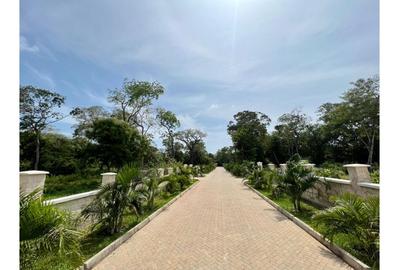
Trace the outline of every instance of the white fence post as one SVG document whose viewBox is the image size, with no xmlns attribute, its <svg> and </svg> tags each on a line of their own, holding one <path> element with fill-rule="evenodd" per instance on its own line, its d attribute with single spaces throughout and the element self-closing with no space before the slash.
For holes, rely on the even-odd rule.
<svg viewBox="0 0 400 270">
<path fill-rule="evenodd" d="M 46 175 L 50 173 L 46 171 L 31 170 L 29 171 L 24 171 L 20 172 L 20 189 L 23 193 L 28 194 L 35 190 L 35 189 L 39 189 L 39 195 L 42 196 L 46 177 Z"/>
<path fill-rule="evenodd" d="M 116 177 L 117 173 L 111 172 L 106 172 L 108 173 L 103 173 L 101 174 L 102 178 L 102 186 L 106 185 L 107 184 L 114 183 L 116 181 Z"/>
<path fill-rule="evenodd" d="M 371 181 L 370 175 L 368 169 L 371 165 L 361 164 L 348 164 L 343 166 L 347 169 L 352 186 L 356 189 L 358 189 L 358 184 L 363 182 L 366 183 L 370 183 Z"/>
<path fill-rule="evenodd" d="M 271 170 L 275 170 L 276 166 L 275 168 L 275 164 L 271 163 L 268 163 L 268 168 Z"/>
</svg>

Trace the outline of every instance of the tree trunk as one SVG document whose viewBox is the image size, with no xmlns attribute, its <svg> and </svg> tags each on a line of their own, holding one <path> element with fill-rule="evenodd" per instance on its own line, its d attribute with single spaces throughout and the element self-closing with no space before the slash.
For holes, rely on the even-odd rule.
<svg viewBox="0 0 400 270">
<path fill-rule="evenodd" d="M 368 150 L 368 163 L 366 164 L 371 165 L 372 163 L 373 156 L 374 146 L 374 142 L 375 140 L 373 135 L 372 140 L 372 141 Z"/>
<path fill-rule="evenodd" d="M 39 161 L 40 157 L 40 133 L 37 133 L 36 136 L 35 145 L 36 143 L 35 157 L 34 170 L 38 170 Z"/>
</svg>

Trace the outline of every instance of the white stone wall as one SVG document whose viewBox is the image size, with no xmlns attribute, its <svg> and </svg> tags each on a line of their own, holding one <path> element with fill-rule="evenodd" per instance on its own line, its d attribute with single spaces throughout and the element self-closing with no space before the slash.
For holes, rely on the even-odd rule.
<svg viewBox="0 0 400 270">
<path fill-rule="evenodd" d="M 345 166 L 349 172 L 349 180 L 337 179 L 336 178 L 320 177 L 321 181 L 316 183 L 314 187 L 308 190 L 303 194 L 303 198 L 308 200 L 318 205 L 326 207 L 332 205 L 330 198 L 332 196 L 336 196 L 341 195 L 345 193 L 351 193 L 356 194 L 363 197 L 372 196 L 379 196 L 380 184 L 375 184 L 370 182 L 370 177 L 368 171 L 368 165 L 358 164 L 350 164 Z M 323 184 L 324 180 L 328 185 Z"/>
</svg>

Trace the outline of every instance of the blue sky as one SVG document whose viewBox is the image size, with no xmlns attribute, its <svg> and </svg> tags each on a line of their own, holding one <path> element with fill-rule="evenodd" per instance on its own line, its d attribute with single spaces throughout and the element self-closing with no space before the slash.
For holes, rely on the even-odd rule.
<svg viewBox="0 0 400 270">
<path fill-rule="evenodd" d="M 349 87 L 349 83 L 359 78 L 372 76 L 379 73 L 379 10 L 378 1 L 371 0 L 335 1 L 310 0 L 306 1 L 270 0 L 221 0 L 183 1 L 173 0 L 135 1 L 71 0 L 67 1 L 38 0 L 34 1 L 21 1 L 20 28 L 20 76 L 22 85 L 28 84 L 57 91 L 67 97 L 66 104 L 61 110 L 67 114 L 72 107 L 99 105 L 112 109 L 106 99 L 108 90 L 120 87 L 124 78 L 143 80 L 158 80 L 166 89 L 166 93 L 154 104 L 176 112 L 184 128 L 200 128 L 208 134 L 206 141 L 207 149 L 211 152 L 232 143 L 226 132 L 227 124 L 238 111 L 245 110 L 261 111 L 272 118 L 271 131 L 279 116 L 294 109 L 300 109 L 316 120 L 316 111 L 321 103 L 338 101 L 339 96 Z M 55 125 L 54 129 L 66 135 L 72 134 L 73 119 L 67 118 Z"/>
</svg>

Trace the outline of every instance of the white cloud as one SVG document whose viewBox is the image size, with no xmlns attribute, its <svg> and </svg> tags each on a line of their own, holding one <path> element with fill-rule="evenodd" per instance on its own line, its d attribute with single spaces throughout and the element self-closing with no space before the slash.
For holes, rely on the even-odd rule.
<svg viewBox="0 0 400 270">
<path fill-rule="evenodd" d="M 53 89 L 53 87 L 54 89 L 56 84 L 55 82 L 51 76 L 51 75 L 45 72 L 40 71 L 29 64 L 25 63 L 25 66 L 40 80 L 48 87 Z"/>
<path fill-rule="evenodd" d="M 24 36 L 20 36 L 20 50 L 23 51 L 28 52 L 35 53 L 39 52 L 39 47 L 36 45 L 29 45 L 28 41 L 27 40 Z"/>
</svg>

